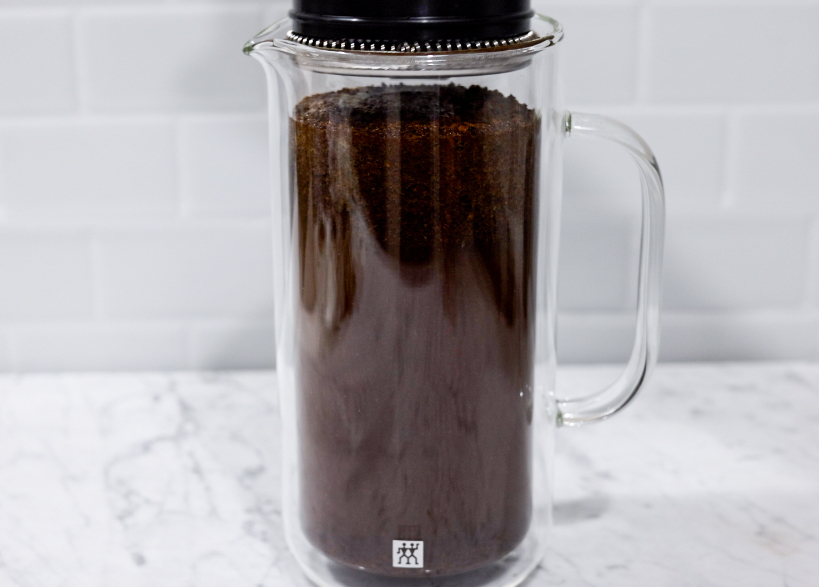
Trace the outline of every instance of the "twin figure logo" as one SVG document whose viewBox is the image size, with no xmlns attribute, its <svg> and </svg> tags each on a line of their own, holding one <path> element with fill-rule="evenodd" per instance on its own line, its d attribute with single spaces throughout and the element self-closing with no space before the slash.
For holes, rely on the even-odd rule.
<svg viewBox="0 0 819 587">
<path fill-rule="evenodd" d="M 399 555 L 399 565 L 404 563 L 408 565 L 413 563 L 417 564 L 418 560 L 414 552 L 418 549 L 418 544 L 413 544 L 409 547 L 405 542 L 402 547 L 398 549 Z"/>
<path fill-rule="evenodd" d="M 393 567 L 400 568 L 423 568 L 423 541 L 393 540 Z"/>
</svg>

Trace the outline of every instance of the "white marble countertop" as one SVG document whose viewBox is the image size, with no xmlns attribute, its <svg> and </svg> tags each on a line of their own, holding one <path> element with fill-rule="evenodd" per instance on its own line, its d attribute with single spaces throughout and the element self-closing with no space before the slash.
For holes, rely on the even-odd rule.
<svg viewBox="0 0 819 587">
<path fill-rule="evenodd" d="M 0 377 L 0 587 L 265 587 L 301 585 L 284 544 L 278 507 L 279 477 L 276 465 L 279 445 L 275 380 L 273 373 L 209 374 L 160 374 L 5 375 Z M 795 364 L 661 365 L 640 397 L 608 423 L 559 431 L 555 521 L 549 555 L 527 586 L 652 587 L 656 586 L 811 587 L 819 586 L 819 365 Z M 564 388 L 582 389 L 612 372 L 604 368 L 574 368 L 560 371 Z"/>
</svg>

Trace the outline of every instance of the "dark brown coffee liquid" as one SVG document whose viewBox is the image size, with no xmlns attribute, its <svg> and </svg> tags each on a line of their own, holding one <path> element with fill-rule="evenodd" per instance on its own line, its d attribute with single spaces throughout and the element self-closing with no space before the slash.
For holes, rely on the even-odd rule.
<svg viewBox="0 0 819 587">
<path fill-rule="evenodd" d="M 480 87 L 400 85 L 349 89 L 304 98 L 296 108 L 290 129 L 295 168 L 300 298 L 297 325 L 302 522 L 308 540 L 330 557 L 345 564 L 388 575 L 443 575 L 469 570 L 497 560 L 517 546 L 528 530 L 531 512 L 530 462 L 534 326 L 534 252 L 540 117 L 513 98 Z M 393 568 L 393 540 L 422 540 L 424 569 Z"/>
</svg>

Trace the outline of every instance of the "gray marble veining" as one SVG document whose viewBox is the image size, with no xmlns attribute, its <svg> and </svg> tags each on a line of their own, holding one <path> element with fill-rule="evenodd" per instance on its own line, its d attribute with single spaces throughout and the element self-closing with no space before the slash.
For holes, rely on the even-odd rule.
<svg viewBox="0 0 819 587">
<path fill-rule="evenodd" d="M 0 377 L 0 587 L 273 587 L 303 584 L 284 545 L 279 507 L 278 412 L 273 373 L 212 374 L 159 374 L 9 375 Z M 672 586 L 813 587 L 819 584 L 819 365 L 798 364 L 660 365 L 648 386 L 631 406 L 606 423 L 559 432 L 556 462 L 555 519 L 549 556 L 526 585 L 616 587 Z M 574 368 L 561 371 L 562 388 L 582 390 L 615 373 L 607 368 Z"/>
</svg>

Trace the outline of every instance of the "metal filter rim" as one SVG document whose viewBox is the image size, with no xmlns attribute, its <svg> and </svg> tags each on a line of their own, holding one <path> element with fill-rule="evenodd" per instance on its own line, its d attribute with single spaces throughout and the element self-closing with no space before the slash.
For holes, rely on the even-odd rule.
<svg viewBox="0 0 819 587">
<path fill-rule="evenodd" d="M 415 54 L 465 52 L 510 49 L 519 48 L 548 41 L 548 46 L 554 45 L 562 39 L 562 30 L 558 29 L 553 35 L 539 36 L 531 31 L 517 36 L 499 39 L 471 40 L 449 39 L 410 42 L 395 40 L 345 39 L 330 39 L 311 37 L 289 31 L 286 39 L 306 46 L 331 50 L 397 54 Z"/>
</svg>

